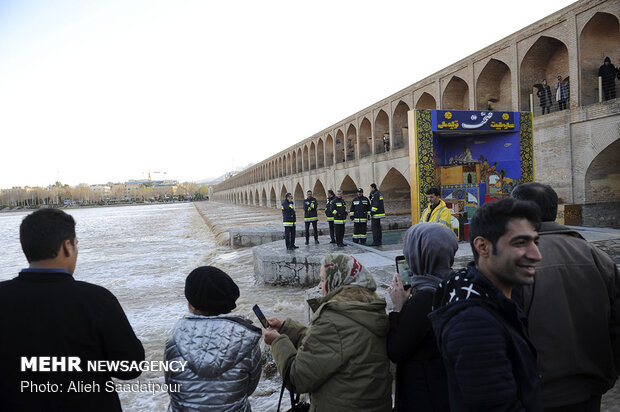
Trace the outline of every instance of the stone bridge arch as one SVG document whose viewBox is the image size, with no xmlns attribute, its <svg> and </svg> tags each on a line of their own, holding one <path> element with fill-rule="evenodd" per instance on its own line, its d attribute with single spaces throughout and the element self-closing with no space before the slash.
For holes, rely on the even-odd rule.
<svg viewBox="0 0 620 412">
<path fill-rule="evenodd" d="M 385 153 L 385 147 L 383 141 L 383 136 L 385 133 L 389 133 L 389 118 L 386 112 L 381 109 L 377 114 L 375 118 L 374 135 L 374 144 L 375 154 Z"/>
<path fill-rule="evenodd" d="M 442 109 L 447 110 L 469 110 L 469 87 L 466 81 L 457 76 L 452 76 L 452 77 L 444 89 L 442 101 Z"/>
<path fill-rule="evenodd" d="M 520 66 L 520 109 L 523 111 L 530 111 L 530 102 L 529 98 L 530 94 L 536 94 L 535 84 L 539 83 L 545 78 L 551 89 L 553 104 L 551 108 L 551 112 L 558 111 L 558 106 L 555 100 L 555 92 L 554 85 L 559 74 L 565 80 L 569 75 L 568 49 L 565 44 L 560 40 L 556 38 L 545 36 L 541 36 L 536 41 L 528 50 L 525 54 Z M 539 103 L 536 97 L 534 110 Z"/>
<path fill-rule="evenodd" d="M 417 102 L 415 106 L 416 110 L 435 110 L 437 107 L 436 100 L 433 96 L 426 92 L 424 92 L 420 97 Z"/>
<path fill-rule="evenodd" d="M 326 139 L 325 146 L 325 165 L 326 167 L 333 166 L 334 162 L 334 152 L 335 144 L 334 140 L 330 134 L 328 134 Z"/>
<path fill-rule="evenodd" d="M 290 193 L 289 192 L 286 186 L 284 185 L 283 184 L 280 192 L 281 194 L 280 199 L 280 203 L 281 203 L 285 200 L 286 196 L 286 193 Z"/>
<path fill-rule="evenodd" d="M 351 123 L 347 129 L 346 140 L 345 148 L 346 147 L 345 153 L 345 157 L 346 161 L 356 160 L 357 140 L 357 132 L 356 127 Z"/>
<path fill-rule="evenodd" d="M 305 171 L 309 171 L 309 161 L 310 157 L 309 156 L 309 152 L 308 145 L 304 145 L 303 154 L 302 170 Z"/>
<path fill-rule="evenodd" d="M 368 118 L 364 117 L 360 125 L 359 134 L 359 157 L 360 159 L 371 155 L 372 141 L 371 124 Z"/>
<path fill-rule="evenodd" d="M 378 188 L 384 196 L 384 203 L 386 211 L 386 214 L 395 215 L 411 215 L 411 207 L 410 186 L 408 181 L 402 173 L 395 168 L 391 168 L 382 180 Z"/>
<path fill-rule="evenodd" d="M 316 160 L 317 160 L 316 146 L 314 142 L 311 142 L 310 146 L 309 155 L 309 170 L 313 170 L 317 168 L 317 164 Z"/>
<path fill-rule="evenodd" d="M 393 125 L 393 135 L 391 139 L 393 150 L 404 148 L 408 150 L 408 118 L 407 113 L 410 109 L 408 105 L 401 100 L 394 110 L 392 121 Z"/>
<path fill-rule="evenodd" d="M 294 194 L 293 193 L 295 206 L 298 209 L 303 209 L 303 202 L 306 196 L 305 192 L 302 187 L 300 183 L 296 183 L 295 189 Z M 303 219 L 303 214 L 301 216 Z"/>
<path fill-rule="evenodd" d="M 325 148 L 322 137 L 318 139 L 317 148 L 317 168 L 323 168 L 325 165 Z"/>
<path fill-rule="evenodd" d="M 343 179 L 338 187 L 343 193 L 343 197 L 349 205 L 351 199 L 357 196 L 357 190 L 358 186 L 348 174 Z"/>
<path fill-rule="evenodd" d="M 267 195 L 266 190 L 267 189 L 263 188 L 261 193 L 260 202 L 260 206 L 267 206 L 268 202 L 267 201 Z"/>
<path fill-rule="evenodd" d="M 276 194 L 274 187 L 272 185 L 270 192 L 268 207 L 277 207 L 277 203 Z"/>
<path fill-rule="evenodd" d="M 495 110 L 508 111 L 512 110 L 512 90 L 511 71 L 508 65 L 502 61 L 492 58 L 487 63 L 480 73 L 476 83 L 476 110 Z"/>
<path fill-rule="evenodd" d="M 596 12 L 585 25 L 580 35 L 579 52 L 580 80 L 581 98 L 580 105 L 587 105 L 598 102 L 598 70 L 606 56 L 610 57 L 613 64 L 617 66 L 617 62 L 615 57 L 620 56 L 620 25 L 617 17 L 612 14 L 601 12 Z"/>
<path fill-rule="evenodd" d="M 325 188 L 320 179 L 317 179 L 312 190 L 313 190 L 313 196 L 316 198 L 319 205 L 319 209 L 323 210 L 325 207 L 327 197 L 327 193 Z"/>
<path fill-rule="evenodd" d="M 341 163 L 345 161 L 345 143 L 344 134 L 342 130 L 338 130 L 336 134 L 336 138 L 334 143 L 335 159 L 335 163 L 337 164 Z"/>
</svg>

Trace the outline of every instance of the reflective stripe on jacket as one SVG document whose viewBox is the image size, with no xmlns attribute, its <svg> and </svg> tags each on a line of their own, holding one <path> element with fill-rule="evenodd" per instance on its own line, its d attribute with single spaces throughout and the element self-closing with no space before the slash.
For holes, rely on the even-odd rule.
<svg viewBox="0 0 620 412">
<path fill-rule="evenodd" d="M 450 229 L 452 229 L 451 222 L 452 216 L 444 201 L 440 200 L 439 204 L 434 208 L 430 216 L 430 219 L 427 219 L 430 210 L 430 206 L 427 207 L 422 214 L 421 218 L 419 223 L 429 222 L 433 222 L 441 224 L 445 226 Z"/>
<path fill-rule="evenodd" d="M 283 226 L 294 226 L 296 222 L 296 215 L 295 210 L 294 203 L 287 200 L 283 200 L 281 208 L 283 216 Z"/>
<path fill-rule="evenodd" d="M 309 221 L 317 221 L 318 217 L 317 213 L 318 205 L 317 200 L 313 197 L 309 199 L 306 198 L 304 201 L 304 221 L 308 222 Z"/>
<path fill-rule="evenodd" d="M 375 219 L 379 219 L 385 216 L 384 203 L 384 199 L 382 194 L 376 189 L 373 193 L 370 194 L 370 202 L 371 210 L 370 208 L 371 217 Z"/>
</svg>

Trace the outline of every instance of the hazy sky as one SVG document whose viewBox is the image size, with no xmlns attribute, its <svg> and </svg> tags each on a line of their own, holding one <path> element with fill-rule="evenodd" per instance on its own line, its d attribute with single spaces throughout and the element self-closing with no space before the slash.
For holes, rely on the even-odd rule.
<svg viewBox="0 0 620 412">
<path fill-rule="evenodd" d="M 248 1 L 174 0 L 0 0 L 0 189 L 20 185 L 47 185 L 59 180 L 70 185 L 144 178 L 150 169 L 153 178 L 174 178 L 182 181 L 216 177 L 236 167 L 262 160 L 478 50 L 572 3 L 564 0 L 470 1 L 316 0 L 312 2 L 255 0 Z"/>
</svg>

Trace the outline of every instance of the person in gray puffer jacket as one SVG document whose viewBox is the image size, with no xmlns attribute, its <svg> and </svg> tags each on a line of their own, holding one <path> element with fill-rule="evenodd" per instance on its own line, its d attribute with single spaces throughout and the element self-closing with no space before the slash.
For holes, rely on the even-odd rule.
<svg viewBox="0 0 620 412">
<path fill-rule="evenodd" d="M 249 412 L 251 409 L 248 397 L 257 387 L 261 373 L 261 353 L 259 345 L 261 337 L 261 330 L 253 325 L 248 319 L 230 313 L 236 306 L 235 302 L 239 296 L 239 289 L 232 279 L 224 272 L 214 267 L 204 266 L 193 270 L 186 279 L 185 292 L 190 313 L 186 315 L 177 322 L 166 344 L 164 356 L 165 361 L 188 361 L 183 371 L 169 371 L 165 373 L 166 384 L 179 384 L 170 387 L 179 391 L 169 391 L 170 399 L 169 411 L 179 412 L 184 411 L 234 411 Z"/>
</svg>

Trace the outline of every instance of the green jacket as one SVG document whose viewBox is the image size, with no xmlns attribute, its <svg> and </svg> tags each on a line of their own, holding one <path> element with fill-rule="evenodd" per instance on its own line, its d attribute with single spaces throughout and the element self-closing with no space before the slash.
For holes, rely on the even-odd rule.
<svg viewBox="0 0 620 412">
<path fill-rule="evenodd" d="M 319 306 L 312 318 L 309 328 L 291 319 L 286 320 L 280 330 L 280 336 L 272 342 L 272 352 L 279 371 L 282 377 L 287 364 L 291 364 L 287 385 L 299 393 L 311 393 L 311 406 L 310 411 L 327 412 L 363 411 L 368 412 L 390 412 L 392 403 L 391 394 L 392 377 L 389 370 L 390 366 L 386 350 L 386 337 L 388 330 L 388 318 L 385 312 L 385 301 L 379 298 L 367 303 L 355 301 L 355 296 L 362 288 L 358 286 L 341 286 L 319 300 Z"/>
</svg>

